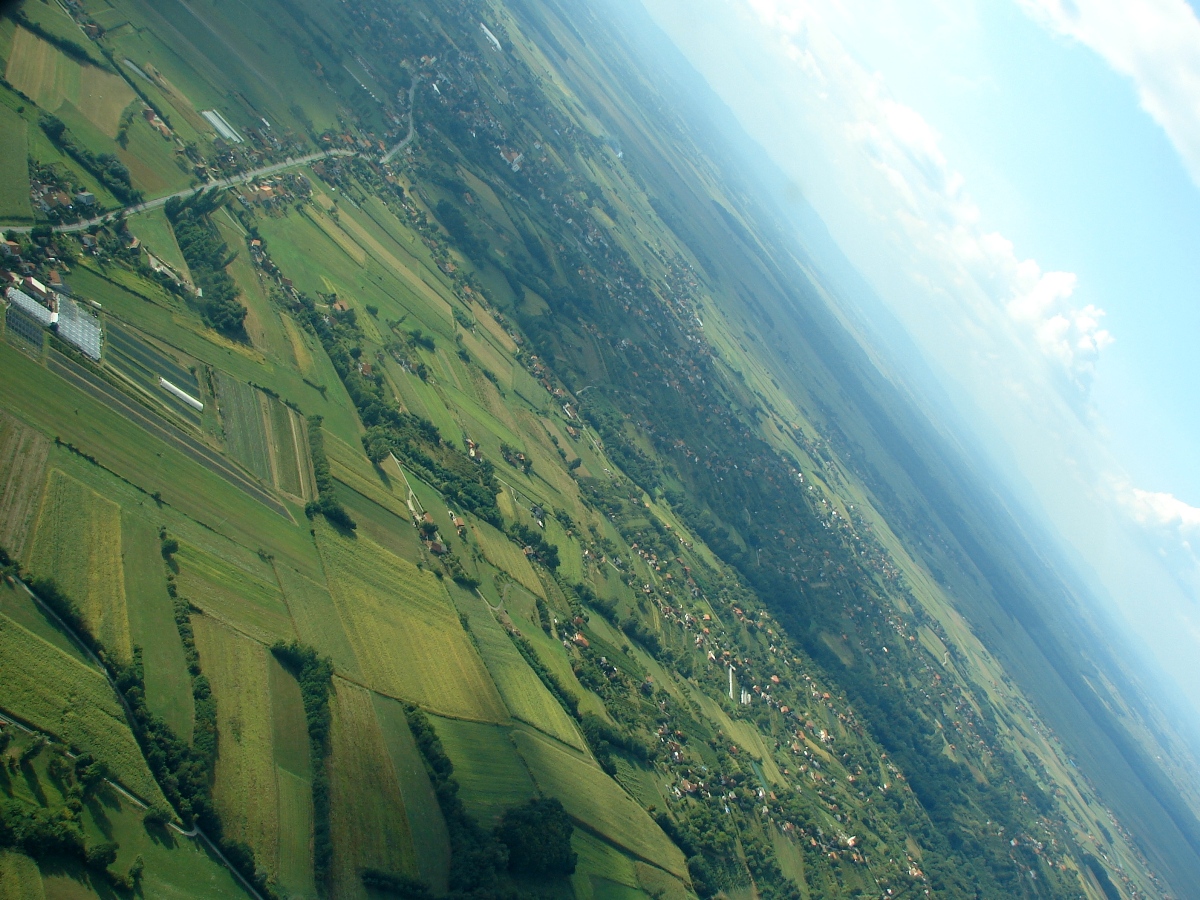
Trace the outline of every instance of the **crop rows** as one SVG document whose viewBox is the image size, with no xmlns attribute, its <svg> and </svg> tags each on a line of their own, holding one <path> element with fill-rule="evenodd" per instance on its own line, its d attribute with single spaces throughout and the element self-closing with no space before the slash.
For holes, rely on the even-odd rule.
<svg viewBox="0 0 1200 900">
<path fill-rule="evenodd" d="M 418 872 L 409 823 L 395 774 L 368 690 L 335 678 L 336 694 L 333 702 L 331 812 L 334 847 L 333 897 L 363 898 L 367 896 L 360 879 L 360 869 L 367 867 L 416 876 Z"/>
<path fill-rule="evenodd" d="M 49 445 L 48 441 L 35 431 L 6 416 L 0 416 L 0 544 L 14 557 L 19 557 L 30 530 L 30 522 L 42 490 L 45 466 Z"/>
<path fill-rule="evenodd" d="M 0 614 L 0 707 L 73 745 L 93 754 L 107 765 L 121 783 L 145 800 L 165 802 L 144 761 L 113 690 L 103 675 L 75 659 Z"/>
<path fill-rule="evenodd" d="M 203 671 L 208 678 L 216 701 L 219 750 L 216 761 L 214 795 L 227 835 L 253 846 L 257 864 L 277 876 L 279 835 L 278 796 L 273 751 L 273 724 L 268 676 L 268 654 L 261 645 L 202 615 L 192 615 L 192 624 Z"/>
<path fill-rule="evenodd" d="M 53 469 L 50 474 L 28 559 L 28 569 L 39 577 L 53 577 L 63 591 L 78 604 L 92 632 L 117 659 L 131 659 L 131 645 L 125 596 L 120 507 L 59 470 Z"/>
<path fill-rule="evenodd" d="M 484 721 L 504 721 L 508 716 L 485 667 L 463 629 L 444 587 L 435 577 L 361 537 L 352 542 L 336 535 L 331 528 L 320 526 L 318 536 L 331 591 L 345 630 L 368 683 L 383 694 L 416 702 L 434 712 Z"/>
</svg>

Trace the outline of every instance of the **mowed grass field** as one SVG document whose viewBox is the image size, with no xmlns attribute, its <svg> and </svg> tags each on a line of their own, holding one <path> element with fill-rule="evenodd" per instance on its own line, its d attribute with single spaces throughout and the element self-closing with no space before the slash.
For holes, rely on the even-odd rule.
<svg viewBox="0 0 1200 900">
<path fill-rule="evenodd" d="M 13 418 L 0 413 L 0 544 L 13 558 L 20 558 L 32 527 L 32 521 L 38 507 L 43 487 L 49 442 L 43 435 Z"/>
<path fill-rule="evenodd" d="M 111 138 L 117 136 L 122 112 L 137 98 L 134 92 L 122 78 L 95 66 L 81 64 L 69 58 L 52 45 L 26 29 L 18 27 L 14 35 L 5 75 L 8 82 L 31 98 L 43 109 L 53 114 L 65 103 L 73 104 L 103 134 Z"/>
<path fill-rule="evenodd" d="M 585 751 L 585 744 L 572 719 L 546 687 L 478 596 L 464 591 L 456 593 L 458 608 L 468 616 L 471 632 L 500 693 L 512 716 L 580 750 Z"/>
<path fill-rule="evenodd" d="M 214 617 L 268 644 L 278 639 L 290 640 L 294 634 L 288 610 L 277 585 L 221 557 L 184 542 L 174 559 L 178 567 L 177 587 L 180 594 Z"/>
<path fill-rule="evenodd" d="M 166 570 L 157 529 L 151 522 L 123 510 L 121 523 L 127 611 L 132 644 L 142 647 L 147 706 L 156 714 L 161 716 L 178 736 L 190 742 L 193 728 L 193 702 L 190 676 L 174 617 L 173 603 L 167 592 Z"/>
<path fill-rule="evenodd" d="M 516 729 L 513 735 L 518 749 L 540 790 L 546 795 L 557 797 L 575 820 L 638 857 L 682 878 L 687 878 L 687 868 L 682 853 L 642 808 L 596 765 L 584 760 L 530 732 Z"/>
<path fill-rule="evenodd" d="M 274 733 L 267 651 L 262 645 L 203 615 L 191 616 L 202 672 L 208 677 L 216 700 L 219 749 L 215 772 L 214 796 L 227 834 L 254 847 L 256 862 L 273 875 L 278 875 L 279 805 L 273 746 Z"/>
<path fill-rule="evenodd" d="M 0 220 L 7 222 L 24 222 L 32 220 L 32 208 L 29 194 L 27 121 L 7 106 L 0 105 Z"/>
<path fill-rule="evenodd" d="M 34 859 L 23 854 L 7 851 L 0 851 L 0 900 L 45 900 L 45 893 L 41 873 Z"/>
<path fill-rule="evenodd" d="M 423 759 L 409 728 L 403 704 L 372 692 L 371 698 L 377 718 L 399 785 L 410 827 L 416 860 L 421 879 L 429 883 L 436 893 L 444 893 L 447 889 L 450 861 L 450 847 L 449 836 L 434 789 L 426 771 Z"/>
<path fill-rule="evenodd" d="M 26 563 L 28 571 L 39 577 L 53 577 L 63 591 L 77 603 L 92 632 L 115 658 L 128 661 L 132 651 L 126 605 L 120 507 L 58 469 L 51 468 Z"/>
<path fill-rule="evenodd" d="M 360 878 L 361 868 L 371 867 L 416 877 L 419 873 L 410 827 L 396 774 L 368 690 L 335 677 L 335 694 L 332 698 L 331 820 L 334 848 L 333 885 L 332 896 L 340 898 L 364 898 L 368 896 Z"/>
<path fill-rule="evenodd" d="M 317 523 L 316 534 L 329 586 L 342 623 L 367 682 L 382 694 L 416 703 L 433 712 L 480 721 L 500 722 L 507 720 L 507 711 L 487 671 L 460 622 L 446 591 L 437 578 L 360 536 L 352 539 L 341 536 L 325 523 Z"/>
<path fill-rule="evenodd" d="M 148 769 L 113 690 L 103 675 L 17 624 L 6 616 L 0 614 L 0 706 L 22 719 L 94 755 L 108 765 L 115 778 L 141 798 L 151 802 L 166 802 Z"/>
<path fill-rule="evenodd" d="M 486 828 L 492 827 L 505 810 L 522 804 L 537 795 L 537 789 L 510 738 L 510 730 L 506 727 L 434 717 L 430 720 L 454 768 L 454 775 L 460 786 L 459 794 L 470 813 Z"/>
<path fill-rule="evenodd" d="M 533 593 L 544 598 L 545 591 L 531 564 L 522 551 L 497 529 L 485 522 L 471 519 L 471 533 L 477 541 L 486 558 L 497 568 L 507 573 L 519 583 Z"/>
</svg>

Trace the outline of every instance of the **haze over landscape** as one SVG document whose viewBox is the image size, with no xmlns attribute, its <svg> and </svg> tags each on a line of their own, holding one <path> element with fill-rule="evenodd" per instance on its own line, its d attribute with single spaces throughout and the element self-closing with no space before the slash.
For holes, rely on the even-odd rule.
<svg viewBox="0 0 1200 900">
<path fill-rule="evenodd" d="M 150 897 L 462 900 L 819 900 L 837 897 L 1188 899 L 1200 880 L 1200 380 L 1200 18 L 1188 0 L 888 0 L 17 0 L 0 22 L 0 900 Z"/>
<path fill-rule="evenodd" d="M 955 409 L 982 438 L 1008 488 L 1025 486 L 1061 535 L 1080 553 L 1133 629 L 1186 692 L 1194 712 L 1200 699 L 1197 542 L 1200 537 L 1200 426 L 1193 387 L 1200 375 L 1197 235 L 1200 223 L 1200 21 L 1184 1 L 1144 4 L 1024 2 L 841 4 L 715 0 L 701 5 L 652 0 L 646 6 L 752 136 L 801 190 L 952 392 Z"/>
</svg>

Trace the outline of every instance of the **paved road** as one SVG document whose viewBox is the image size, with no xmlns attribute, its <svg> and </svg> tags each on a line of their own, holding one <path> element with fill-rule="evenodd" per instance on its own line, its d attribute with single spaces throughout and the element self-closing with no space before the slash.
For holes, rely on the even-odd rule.
<svg viewBox="0 0 1200 900">
<path fill-rule="evenodd" d="M 231 177 L 209 181 L 195 187 L 126 207 L 122 210 L 115 210 L 90 219 L 67 225 L 52 226 L 56 232 L 68 233 L 82 231 L 122 211 L 128 216 L 161 207 L 172 199 L 189 197 L 199 191 L 203 191 L 216 187 L 228 187 L 249 182 L 255 179 L 331 157 L 342 157 L 358 155 L 358 151 L 337 149 L 292 158 Z M 29 233 L 33 226 L 20 226 L 0 225 L 0 229 L 20 233 Z"/>
<path fill-rule="evenodd" d="M 310 154 L 299 157 L 290 157 L 286 160 L 233 176 L 209 181 L 195 187 L 113 211 L 74 224 L 52 226 L 56 232 L 71 233 L 85 230 L 123 211 L 127 216 L 162 207 L 172 199 L 189 197 L 199 191 L 203 191 L 216 187 L 229 187 L 245 183 L 289 169 L 303 166 L 319 160 L 335 157 L 348 157 L 361 155 L 359 150 L 335 149 Z M 413 80 L 409 93 L 409 126 L 407 135 L 380 158 L 381 163 L 389 163 L 394 156 L 409 146 L 415 137 L 414 100 L 420 77 Z M 0 224 L 0 231 L 20 233 L 29 233 L 34 226 Z"/>
<path fill-rule="evenodd" d="M 409 128 L 406 137 L 390 150 L 381 158 L 381 162 L 387 164 L 398 153 L 405 149 L 415 137 L 415 130 L 414 107 L 416 90 L 420 79 L 418 75 L 413 81 L 410 87 L 408 100 L 409 114 Z"/>
</svg>

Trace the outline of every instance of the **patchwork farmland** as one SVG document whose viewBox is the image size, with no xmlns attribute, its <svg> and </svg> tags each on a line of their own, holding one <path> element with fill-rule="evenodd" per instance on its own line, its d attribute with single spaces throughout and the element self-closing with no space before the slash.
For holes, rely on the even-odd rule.
<svg viewBox="0 0 1200 900">
<path fill-rule="evenodd" d="M 446 592 L 434 576 L 362 538 L 352 541 L 338 534 L 329 526 L 319 525 L 317 537 L 338 614 L 369 685 L 385 695 L 414 702 L 433 712 L 481 721 L 504 721 L 508 714 L 483 663 L 462 626 Z"/>
</svg>

